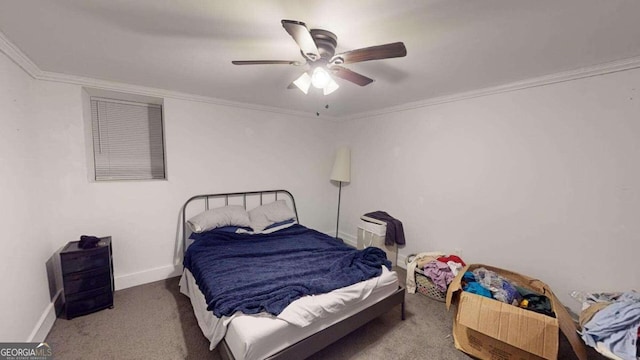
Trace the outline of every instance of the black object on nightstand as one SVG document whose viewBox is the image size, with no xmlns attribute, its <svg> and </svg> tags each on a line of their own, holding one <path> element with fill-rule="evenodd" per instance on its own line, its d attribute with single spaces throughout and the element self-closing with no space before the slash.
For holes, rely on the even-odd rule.
<svg viewBox="0 0 640 360">
<path fill-rule="evenodd" d="M 71 241 L 61 250 L 60 255 L 64 290 L 66 318 L 69 319 L 107 308 L 113 308 L 114 286 L 112 256 L 111 237 L 102 237 L 95 247 L 84 249 L 79 247 L 79 241 Z"/>
</svg>

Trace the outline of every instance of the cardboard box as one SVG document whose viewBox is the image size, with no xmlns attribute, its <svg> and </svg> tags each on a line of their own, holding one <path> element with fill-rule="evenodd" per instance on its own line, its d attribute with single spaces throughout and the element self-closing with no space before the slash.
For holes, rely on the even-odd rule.
<svg viewBox="0 0 640 360">
<path fill-rule="evenodd" d="M 524 360 L 557 359 L 559 340 L 559 328 L 565 334 L 578 358 L 582 360 L 587 360 L 586 349 L 576 332 L 576 327 L 568 312 L 545 283 L 510 271 L 480 264 L 472 264 L 465 267 L 452 282 L 449 286 L 447 294 L 446 305 L 449 310 L 452 303 L 456 303 L 453 326 L 454 343 L 457 349 L 481 359 L 500 360 L 509 360 L 513 359 Z M 463 291 L 461 281 L 463 273 L 480 267 L 494 271 L 511 282 L 546 296 L 550 299 L 555 318 L 524 309 L 492 299 Z"/>
</svg>

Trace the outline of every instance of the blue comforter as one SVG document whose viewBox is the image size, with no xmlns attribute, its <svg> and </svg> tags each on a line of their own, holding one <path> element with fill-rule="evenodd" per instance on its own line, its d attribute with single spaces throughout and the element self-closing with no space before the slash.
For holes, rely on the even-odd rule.
<svg viewBox="0 0 640 360">
<path fill-rule="evenodd" d="M 380 275 L 384 264 L 391 270 L 391 264 L 386 258 L 386 254 L 380 249 L 372 247 L 361 250 L 354 249 L 327 235 L 300 225 L 295 225 L 271 234 L 247 235 L 214 230 L 200 234 L 191 234 L 195 241 L 188 249 L 185 255 L 184 265 L 193 274 L 200 289 L 204 294 L 208 307 L 217 317 L 229 316 L 238 311 L 248 314 L 258 313 L 264 311 L 277 316 L 290 302 L 306 295 L 326 293 Z"/>
</svg>

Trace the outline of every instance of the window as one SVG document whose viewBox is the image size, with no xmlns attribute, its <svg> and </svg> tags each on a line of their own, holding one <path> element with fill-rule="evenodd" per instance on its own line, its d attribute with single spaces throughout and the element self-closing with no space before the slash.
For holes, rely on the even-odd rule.
<svg viewBox="0 0 640 360">
<path fill-rule="evenodd" d="M 162 105 L 123 101 L 103 98 L 91 97 L 90 101 L 91 105 L 92 132 L 95 168 L 95 180 L 132 180 L 165 179 L 165 164 L 163 130 Z"/>
</svg>

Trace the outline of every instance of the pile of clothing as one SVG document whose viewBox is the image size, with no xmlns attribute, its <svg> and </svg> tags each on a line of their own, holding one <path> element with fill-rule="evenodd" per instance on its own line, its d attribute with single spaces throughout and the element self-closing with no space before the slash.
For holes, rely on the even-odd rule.
<svg viewBox="0 0 640 360">
<path fill-rule="evenodd" d="M 455 255 L 450 255 L 446 256 L 441 256 L 424 264 L 422 268 L 424 275 L 431 280 L 439 291 L 446 292 L 449 284 L 462 268 L 462 267 L 466 265 L 462 259 Z"/>
<path fill-rule="evenodd" d="M 580 315 L 579 322 L 582 329 L 581 335 L 585 343 L 610 358 L 614 359 L 635 360 L 640 358 L 640 293 L 633 291 L 620 293 L 609 293 L 587 294 L 583 300 L 583 309 Z"/>
<path fill-rule="evenodd" d="M 416 269 L 421 270 L 421 273 L 431 280 L 438 290 L 445 293 L 449 284 L 458 273 L 466 264 L 461 258 L 455 255 L 446 255 L 440 252 L 430 252 L 426 253 L 421 253 L 412 258 L 407 267 L 407 289 L 409 293 L 415 293 L 416 287 L 413 274 Z"/>
<path fill-rule="evenodd" d="M 555 317 L 555 313 L 552 310 L 550 299 L 543 295 L 530 290 L 508 280 L 493 271 L 481 267 L 472 271 L 468 271 L 463 275 L 462 280 L 463 290 L 469 292 L 482 296 L 490 298 L 509 304 L 549 316 Z"/>
</svg>

